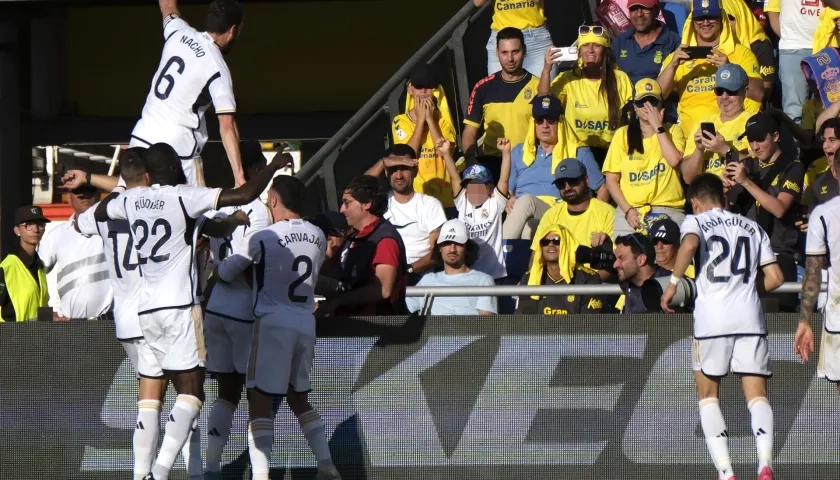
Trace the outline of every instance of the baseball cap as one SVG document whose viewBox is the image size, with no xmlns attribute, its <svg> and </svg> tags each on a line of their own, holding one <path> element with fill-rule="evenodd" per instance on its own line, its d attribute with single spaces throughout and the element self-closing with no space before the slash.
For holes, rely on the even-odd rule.
<svg viewBox="0 0 840 480">
<path fill-rule="evenodd" d="M 693 0 L 692 5 L 692 18 L 711 17 L 721 17 L 722 11 L 720 4 L 720 0 Z"/>
<path fill-rule="evenodd" d="M 678 246 L 680 242 L 680 228 L 675 221 L 668 219 L 662 219 L 652 224 L 649 230 L 649 236 L 654 243 L 657 240 L 661 240 L 667 243 Z"/>
<path fill-rule="evenodd" d="M 751 142 L 763 142 L 768 136 L 780 131 L 778 124 L 772 116 L 766 113 L 758 113 L 749 118 L 745 126 L 745 132 L 737 138 L 740 140 L 746 137 Z"/>
<path fill-rule="evenodd" d="M 587 175 L 586 169 L 584 167 L 576 158 L 568 158 L 561 161 L 558 165 L 555 171 L 555 181 L 563 179 L 576 179 Z"/>
<path fill-rule="evenodd" d="M 348 225 L 345 217 L 338 212 L 329 210 L 320 213 L 312 217 L 307 218 L 306 220 L 319 228 L 328 236 L 343 236 L 348 229 Z"/>
<path fill-rule="evenodd" d="M 468 183 L 471 182 L 482 184 L 492 183 L 493 179 L 491 172 L 485 167 L 479 164 L 473 164 L 464 170 L 461 183 L 462 187 Z"/>
<path fill-rule="evenodd" d="M 628 246 L 633 250 L 645 254 L 647 258 L 647 264 L 652 265 L 655 260 L 655 250 L 652 242 L 647 236 L 641 233 L 634 233 L 628 235 L 620 236 L 616 238 L 615 244 Z"/>
<path fill-rule="evenodd" d="M 653 97 L 662 100 L 662 93 L 661 88 L 656 80 L 645 78 L 640 80 L 635 84 L 634 89 L 635 93 L 634 100 L 637 101 L 647 97 Z"/>
<path fill-rule="evenodd" d="M 629 0 L 628 5 L 628 9 L 637 6 L 641 6 L 646 8 L 651 9 L 658 6 L 659 4 L 658 0 Z"/>
<path fill-rule="evenodd" d="M 547 94 L 545 95 L 537 96 L 532 102 L 533 107 L 532 112 L 532 118 L 538 118 L 543 117 L 559 119 L 563 113 L 563 108 L 559 99 L 552 94 Z"/>
<path fill-rule="evenodd" d="M 723 88 L 732 91 L 737 91 L 742 89 L 747 83 L 747 75 L 743 68 L 739 65 L 731 63 L 727 63 L 719 67 L 715 75 L 715 88 Z"/>
<path fill-rule="evenodd" d="M 437 240 L 437 244 L 439 245 L 446 242 L 454 242 L 458 244 L 466 244 L 468 237 L 466 226 L 461 220 L 455 219 L 451 219 L 444 223 L 441 227 L 440 233 Z"/>
<path fill-rule="evenodd" d="M 409 80 L 412 86 L 416 88 L 427 88 L 432 89 L 438 87 L 438 82 L 430 65 L 426 64 L 421 64 L 414 68 L 410 73 Z"/>
<path fill-rule="evenodd" d="M 33 205 L 26 206 L 23 206 L 16 209 L 14 218 L 15 220 L 15 225 L 19 225 L 28 222 L 41 221 L 47 223 L 51 222 L 43 214 L 41 207 Z"/>
</svg>

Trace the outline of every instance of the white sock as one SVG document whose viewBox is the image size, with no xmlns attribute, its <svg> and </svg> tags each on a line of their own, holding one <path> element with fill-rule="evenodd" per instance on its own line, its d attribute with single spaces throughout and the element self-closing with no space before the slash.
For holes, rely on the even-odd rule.
<svg viewBox="0 0 840 480">
<path fill-rule="evenodd" d="M 728 433 L 725 421 L 720 409 L 719 400 L 715 398 L 705 398 L 699 402 L 699 410 L 701 423 L 704 433 L 708 449 L 721 479 L 726 480 L 734 476 L 734 472 L 732 468 L 728 447 Z"/>
<path fill-rule="evenodd" d="M 756 444 L 758 456 L 758 469 L 759 473 L 765 467 L 770 467 L 772 471 L 773 444 L 774 442 L 774 422 L 772 409 L 766 397 L 756 397 L 748 405 L 751 415 L 751 421 L 752 429 L 756 439 Z"/>
<path fill-rule="evenodd" d="M 197 415 L 193 422 L 192 427 L 186 442 L 182 448 L 181 451 L 188 474 L 188 478 L 191 480 L 195 479 L 200 480 L 203 478 L 203 463 L 201 447 L 201 432 L 199 424 L 199 416 Z"/>
<path fill-rule="evenodd" d="M 194 421 L 198 415 L 202 404 L 201 400 L 194 396 L 179 394 L 169 415 L 169 419 L 166 425 L 164 437 L 156 462 L 152 469 L 152 473 L 156 480 L 168 480 L 168 475 L 177 455 L 184 446 L 193 427 Z"/>
<path fill-rule="evenodd" d="M 217 399 L 213 405 L 208 418 L 207 429 L 206 471 L 211 472 L 221 472 L 221 461 L 224 448 L 229 439 L 235 407 L 229 402 L 223 399 Z"/>
<path fill-rule="evenodd" d="M 134 469 L 134 480 L 141 480 L 151 472 L 152 466 L 157 449 L 160 430 L 160 418 L 161 402 L 157 400 L 139 400 L 137 403 L 138 409 L 136 426 L 133 437 Z"/>
<path fill-rule="evenodd" d="M 273 442 L 273 419 L 267 418 L 257 418 L 250 421 L 248 434 L 249 452 L 253 480 L 269 480 L 269 464 Z"/>
<path fill-rule="evenodd" d="M 318 468 L 324 468 L 333 466 L 333 464 L 326 436 L 324 424 L 317 410 L 313 409 L 302 414 L 298 419 L 302 433 L 303 433 L 311 449 L 317 460 Z"/>
</svg>

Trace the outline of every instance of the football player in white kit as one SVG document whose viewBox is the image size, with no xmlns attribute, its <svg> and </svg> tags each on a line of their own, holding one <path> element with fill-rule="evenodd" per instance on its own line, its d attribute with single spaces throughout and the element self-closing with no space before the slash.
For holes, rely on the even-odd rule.
<svg viewBox="0 0 840 480">
<path fill-rule="evenodd" d="M 255 178 L 236 189 L 216 189 L 179 185 L 183 178 L 176 152 L 167 144 L 156 144 L 145 151 L 144 158 L 150 186 L 134 188 L 102 201 L 94 213 L 95 221 L 126 220 L 130 223 L 142 277 L 138 313 L 141 330 L 157 364 L 147 364 L 141 354 L 137 368 L 141 375 L 172 380 L 178 395 L 170 413 L 162 445 L 148 479 L 166 480 L 178 452 L 183 446 L 204 401 L 204 369 L 205 353 L 201 312 L 197 297 L 197 280 L 194 249 L 200 230 L 207 227 L 203 214 L 210 210 L 249 203 L 258 197 L 277 170 L 286 165 L 287 157 L 280 155 Z M 244 225 L 248 216 L 236 215 Z"/>
<path fill-rule="evenodd" d="M 290 408 L 296 416 L 318 464 L 317 480 L 341 479 L 339 473 L 333 464 L 323 423 L 317 410 L 308 403 L 307 394 L 311 389 L 310 377 L 316 341 L 314 288 L 325 256 L 327 241 L 322 229 L 304 220 L 300 214 L 305 204 L 305 185 L 292 176 L 280 176 L 275 179 L 269 192 L 269 206 L 275 223 L 269 227 L 254 233 L 249 240 L 248 259 L 254 262 L 254 287 L 256 294 L 254 313 L 256 317 L 246 376 L 249 404 L 249 451 L 253 480 L 269 480 L 269 462 L 274 436 L 272 407 L 275 396 L 286 396 Z M 230 256 L 216 271 L 222 281 L 242 272 L 243 263 Z"/>
<path fill-rule="evenodd" d="M 663 311 L 674 312 L 668 305 L 676 292 L 676 286 L 684 277 L 687 268 L 697 254 L 696 275 L 697 298 L 695 302 L 693 367 L 699 400 L 699 413 L 708 449 L 721 480 L 735 479 L 728 448 L 728 432 L 719 404 L 719 381 L 731 371 L 741 376 L 742 386 L 751 416 L 752 430 L 755 436 L 758 456 L 758 480 L 773 480 L 773 413 L 767 397 L 767 380 L 771 375 L 766 324 L 758 290 L 772 291 L 780 286 L 784 280 L 767 235 L 756 222 L 724 210 L 725 200 L 723 182 L 718 176 L 706 173 L 696 177 L 689 186 L 688 193 L 694 214 L 687 216 L 681 227 L 682 238 L 669 287 L 663 293 L 661 303 Z"/>
<path fill-rule="evenodd" d="M 799 325 L 794 340 L 795 353 L 804 361 L 809 360 L 809 353 L 814 351 L 814 335 L 811 325 L 811 317 L 816 306 L 822 283 L 821 269 L 828 268 L 827 298 L 824 315 L 822 336 L 818 364 L 818 374 L 837 385 L 840 392 L 840 243 L 838 233 L 840 229 L 840 197 L 836 197 L 816 207 L 810 215 L 806 240 L 806 262 L 802 290 Z M 831 167 L 833 175 L 837 178 L 838 168 L 836 161 Z"/>
<path fill-rule="evenodd" d="M 238 275 L 213 283 L 206 309 L 205 320 L 205 337 L 208 352 L 207 371 L 215 376 L 218 386 L 218 395 L 208 416 L 205 480 L 220 478 L 222 453 L 230 435 L 233 416 L 239 403 L 245 379 L 254 320 L 252 282 L 250 271 L 244 271 Z M 243 270 L 251 264 L 246 258 L 249 239 L 253 233 L 272 224 L 272 218 L 267 206 L 258 198 L 247 205 L 240 207 L 226 207 L 215 213 L 215 218 L 225 218 L 237 211 L 245 212 L 250 220 L 250 226 L 239 226 L 229 237 L 209 239 L 213 265 L 218 265 L 228 257 L 244 261 Z M 251 144 L 243 142 L 242 149 L 246 180 L 256 177 L 267 164 L 258 142 Z"/>
<path fill-rule="evenodd" d="M 242 6 L 234 0 L 213 0 L 208 9 L 204 33 L 197 31 L 180 18 L 176 0 L 160 0 L 159 4 L 163 19 L 163 35 L 165 41 L 158 69 L 154 75 L 141 117 L 132 131 L 130 145 L 148 147 L 156 143 L 166 143 L 174 148 L 180 159 L 189 185 L 204 185 L 203 169 L 200 155 L 208 138 L 205 113 L 211 102 L 218 117 L 220 135 L 238 187 L 244 183 L 239 146 L 239 134 L 235 120 L 236 104 L 233 92 L 231 75 L 223 57 L 232 47 L 240 32 L 244 14 Z"/>
</svg>

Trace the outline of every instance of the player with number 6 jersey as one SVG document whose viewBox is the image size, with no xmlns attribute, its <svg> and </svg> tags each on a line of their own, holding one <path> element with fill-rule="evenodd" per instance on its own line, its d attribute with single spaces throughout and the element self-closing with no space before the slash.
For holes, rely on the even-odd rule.
<svg viewBox="0 0 840 480">
<path fill-rule="evenodd" d="M 163 21 L 164 46 L 159 66 L 154 75 L 141 117 L 132 131 L 130 146 L 148 147 L 156 143 L 166 143 L 173 147 L 181 160 L 188 184 L 204 186 L 204 177 L 200 154 L 208 138 L 205 115 L 211 102 L 219 119 L 220 133 L 237 185 L 244 183 L 239 146 L 239 136 L 234 117 L 236 106 L 230 73 L 222 55 L 230 51 L 239 34 L 243 19 L 243 8 L 234 0 L 213 0 L 209 7 L 205 32 L 198 32 L 179 16 L 176 0 L 159 0 Z"/>
<path fill-rule="evenodd" d="M 698 393 L 700 419 L 709 452 L 721 480 L 734 480 L 735 476 L 728 448 L 728 431 L 719 404 L 720 380 L 731 371 L 741 376 L 742 389 L 751 415 L 751 424 L 756 443 L 758 462 L 758 480 L 773 480 L 773 412 L 767 397 L 767 380 L 771 375 L 766 323 L 758 292 L 759 287 L 769 292 L 779 287 L 784 281 L 766 233 L 756 222 L 724 210 L 726 204 L 722 180 L 716 175 L 707 173 L 696 176 L 687 190 L 694 214 L 687 216 L 682 225 L 682 237 L 670 284 L 662 296 L 661 305 L 664 311 L 673 312 L 669 305 L 691 261 L 695 260 L 697 296 L 694 313 L 694 333 L 693 370 Z"/>
</svg>

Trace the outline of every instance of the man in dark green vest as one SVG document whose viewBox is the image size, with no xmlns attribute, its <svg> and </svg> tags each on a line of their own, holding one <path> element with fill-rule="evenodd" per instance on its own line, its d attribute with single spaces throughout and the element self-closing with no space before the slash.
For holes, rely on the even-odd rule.
<svg viewBox="0 0 840 480">
<path fill-rule="evenodd" d="M 0 264 L 0 322 L 17 322 L 37 319 L 39 308 L 48 306 L 49 297 L 44 266 L 37 253 L 36 249 L 45 231 L 46 224 L 50 221 L 44 217 L 41 207 L 30 205 L 18 208 L 15 213 L 15 225 L 14 230 L 20 239 L 20 243 L 13 252 L 6 256 Z"/>
</svg>

